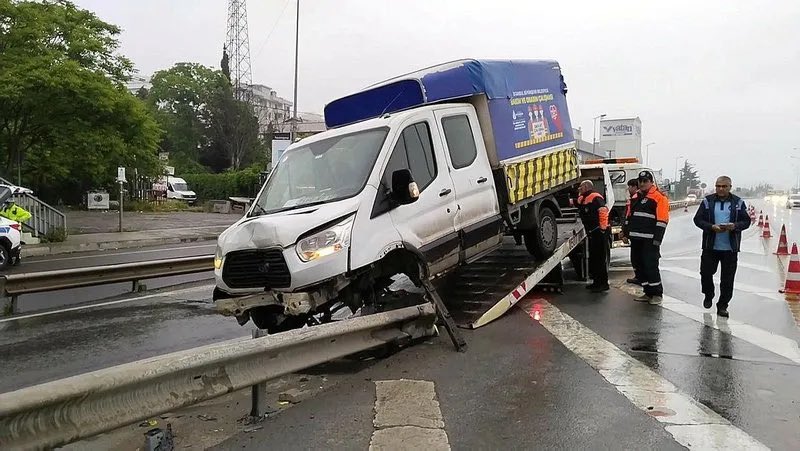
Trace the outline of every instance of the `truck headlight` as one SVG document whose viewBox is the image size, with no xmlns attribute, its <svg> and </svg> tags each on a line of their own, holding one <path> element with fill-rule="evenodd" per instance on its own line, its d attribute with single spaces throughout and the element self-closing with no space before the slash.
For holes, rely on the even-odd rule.
<svg viewBox="0 0 800 451">
<path fill-rule="evenodd" d="M 323 231 L 310 236 L 298 241 L 296 247 L 296 251 L 300 259 L 305 262 L 309 262 L 338 252 L 346 248 L 350 243 L 350 238 L 354 217 L 351 217 Z"/>
<path fill-rule="evenodd" d="M 218 270 L 222 268 L 223 259 L 223 256 L 221 247 L 217 246 L 216 249 L 214 257 L 214 267 L 217 271 Z"/>
</svg>

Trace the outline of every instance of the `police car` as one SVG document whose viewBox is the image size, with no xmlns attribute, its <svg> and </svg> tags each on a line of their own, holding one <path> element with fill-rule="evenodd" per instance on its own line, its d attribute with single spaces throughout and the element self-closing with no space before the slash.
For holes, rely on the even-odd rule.
<svg viewBox="0 0 800 451">
<path fill-rule="evenodd" d="M 21 225 L 17 222 L 0 216 L 0 270 L 7 269 L 12 263 L 17 265 L 20 261 L 21 241 Z"/>
<path fill-rule="evenodd" d="M 0 214 L 0 270 L 7 269 L 12 263 L 17 265 L 20 261 L 21 241 L 21 232 L 22 228 L 20 223 L 10 219 Z M 13 194 L 12 190 L 5 186 L 0 186 L 0 212 L 4 212 L 9 208 L 16 208 L 11 199 Z"/>
</svg>

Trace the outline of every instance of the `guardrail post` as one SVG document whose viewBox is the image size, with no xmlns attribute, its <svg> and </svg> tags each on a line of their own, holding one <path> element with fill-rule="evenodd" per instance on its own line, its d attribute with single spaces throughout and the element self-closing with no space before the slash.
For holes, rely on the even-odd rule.
<svg viewBox="0 0 800 451">
<path fill-rule="evenodd" d="M 261 382 L 263 383 L 256 384 L 251 387 L 251 398 L 252 402 L 250 416 L 251 421 L 255 422 L 263 419 L 267 411 L 266 398 L 266 382 Z M 268 335 L 261 329 L 256 329 L 252 331 L 252 337 L 255 339 Z"/>
<path fill-rule="evenodd" d="M 136 293 L 145 291 L 148 289 L 147 288 L 145 284 L 141 284 L 139 280 L 133 280 L 132 283 L 132 292 Z"/>
</svg>

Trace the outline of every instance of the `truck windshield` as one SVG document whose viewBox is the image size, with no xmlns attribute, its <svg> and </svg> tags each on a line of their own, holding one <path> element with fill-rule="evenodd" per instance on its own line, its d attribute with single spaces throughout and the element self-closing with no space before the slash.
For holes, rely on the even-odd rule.
<svg viewBox="0 0 800 451">
<path fill-rule="evenodd" d="M 188 185 L 184 182 L 172 182 L 173 190 L 176 191 L 188 191 Z"/>
<path fill-rule="evenodd" d="M 256 202 L 255 214 L 266 214 L 345 199 L 357 195 L 364 187 L 388 132 L 388 128 L 379 128 L 330 138 L 291 150 L 285 153 L 269 178 L 264 189 Z"/>
</svg>

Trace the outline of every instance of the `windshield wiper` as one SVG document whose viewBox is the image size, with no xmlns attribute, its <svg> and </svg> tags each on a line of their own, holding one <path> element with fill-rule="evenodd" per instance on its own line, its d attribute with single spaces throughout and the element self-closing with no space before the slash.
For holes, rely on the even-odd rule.
<svg viewBox="0 0 800 451">
<path fill-rule="evenodd" d="M 247 217 L 254 217 L 264 215 L 268 213 L 266 211 L 260 204 L 256 203 L 254 205 L 254 211 Z"/>
<path fill-rule="evenodd" d="M 273 214 L 288 211 L 304 208 L 315 206 L 327 203 L 330 201 L 323 200 L 321 201 L 317 201 L 305 204 L 292 206 L 266 212 L 263 214 Z M 262 210 L 263 212 L 263 207 Z"/>
</svg>

